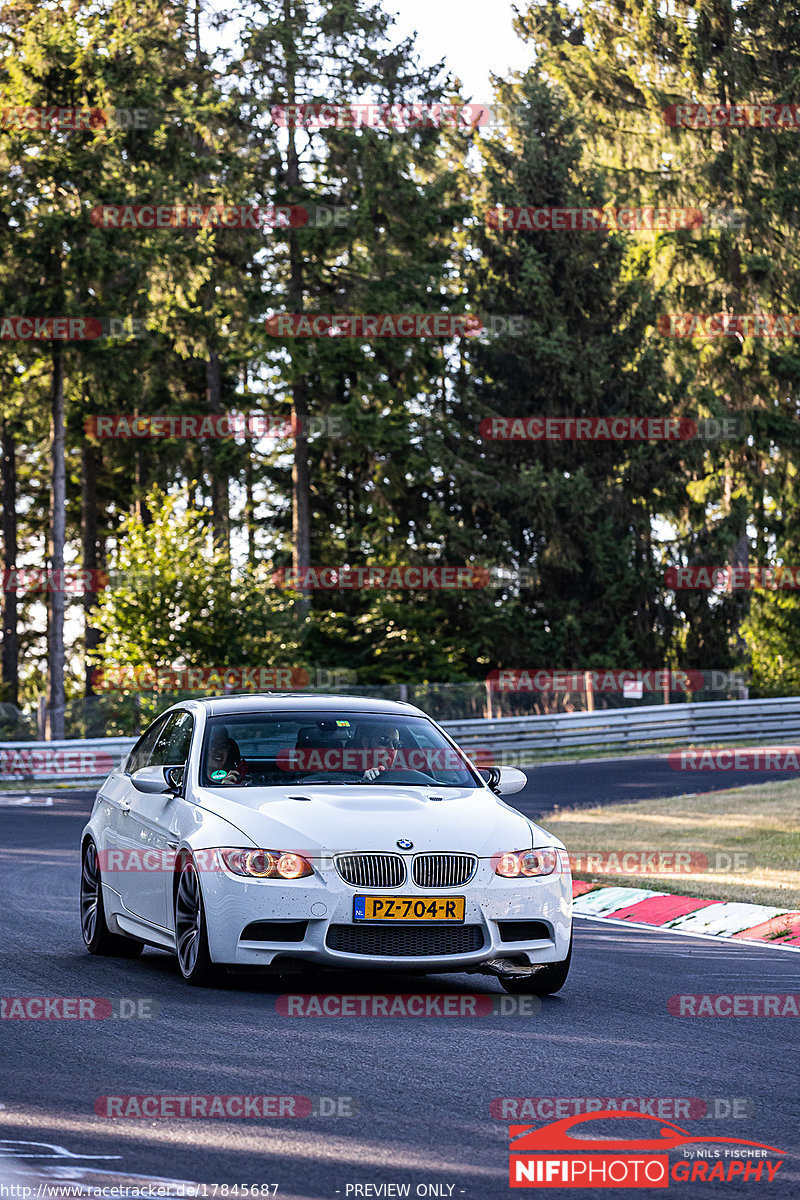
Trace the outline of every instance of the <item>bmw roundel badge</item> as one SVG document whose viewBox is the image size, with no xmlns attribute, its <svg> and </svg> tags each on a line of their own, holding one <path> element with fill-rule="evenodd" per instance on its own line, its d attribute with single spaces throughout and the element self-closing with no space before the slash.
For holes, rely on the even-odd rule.
<svg viewBox="0 0 800 1200">
<path fill-rule="evenodd" d="M 407 839 L 403 838 L 398 840 L 396 844 L 401 849 L 408 850 L 413 848 L 413 842 Z"/>
</svg>

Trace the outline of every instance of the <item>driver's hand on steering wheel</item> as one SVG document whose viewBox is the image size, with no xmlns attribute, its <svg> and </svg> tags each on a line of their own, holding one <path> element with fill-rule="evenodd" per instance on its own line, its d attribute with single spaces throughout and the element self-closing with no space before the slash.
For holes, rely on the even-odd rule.
<svg viewBox="0 0 800 1200">
<path fill-rule="evenodd" d="M 373 767 L 366 770 L 363 776 L 363 781 L 371 781 L 378 777 L 378 775 L 387 769 L 381 765 L 376 767 Z"/>
</svg>

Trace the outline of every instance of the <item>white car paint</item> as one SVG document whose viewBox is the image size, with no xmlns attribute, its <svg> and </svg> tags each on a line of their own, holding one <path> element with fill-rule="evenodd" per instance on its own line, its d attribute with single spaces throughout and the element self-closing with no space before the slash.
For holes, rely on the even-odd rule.
<svg viewBox="0 0 800 1200">
<path fill-rule="evenodd" d="M 208 716 L 259 711 L 313 714 L 334 709 L 346 715 L 429 718 L 411 705 L 336 696 L 303 697 L 270 695 L 186 701 L 166 711 L 189 711 L 195 720 L 182 795 L 147 794 L 136 789 L 122 763 L 101 785 L 81 844 L 91 837 L 104 862 L 110 851 L 136 851 L 137 861 L 149 850 L 153 864 L 187 854 L 206 864 L 203 852 L 221 847 L 278 849 L 300 853 L 312 862 L 314 875 L 293 880 L 243 878 L 222 866 L 199 870 L 211 960 L 217 964 L 279 966 L 283 959 L 302 960 L 341 967 L 441 971 L 459 971 L 502 959 L 530 965 L 562 962 L 569 952 L 572 922 L 572 886 L 566 854 L 552 875 L 507 880 L 495 873 L 492 855 L 530 848 L 563 849 L 563 844 L 496 796 L 482 780 L 472 787 L 302 783 L 268 787 L 201 787 L 200 756 Z M 333 857 L 342 852 L 400 853 L 406 861 L 423 852 L 466 853 L 478 856 L 477 870 L 465 884 L 446 889 L 445 894 L 466 897 L 465 924 L 483 928 L 484 946 L 466 953 L 393 957 L 346 953 L 330 948 L 325 941 L 330 925 L 353 925 L 354 895 L 385 895 L 387 891 L 349 885 L 337 873 Z M 107 928 L 167 949 L 175 949 L 174 870 L 166 869 L 101 872 Z M 265 941 L 242 937 L 244 929 L 255 921 L 308 921 L 306 934 L 301 942 Z M 515 919 L 543 921 L 549 936 L 525 941 L 501 941 L 497 921 Z M 443 894 L 414 885 L 409 869 L 406 882 L 391 894 L 415 896 Z M 413 850 L 398 851 L 398 838 L 412 841 Z M 518 790 L 519 782 L 508 777 L 509 790 Z M 444 730 L 432 722 L 442 737 L 455 746 Z"/>
</svg>

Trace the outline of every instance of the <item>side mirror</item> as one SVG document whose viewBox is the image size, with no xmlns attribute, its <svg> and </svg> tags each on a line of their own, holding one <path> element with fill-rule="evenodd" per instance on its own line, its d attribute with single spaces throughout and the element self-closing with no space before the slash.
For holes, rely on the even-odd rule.
<svg viewBox="0 0 800 1200">
<path fill-rule="evenodd" d="M 184 767 L 160 767 L 152 766 L 142 768 L 132 774 L 131 781 L 137 790 L 146 794 L 166 794 L 177 795 L 181 790 L 184 771 Z"/>
<path fill-rule="evenodd" d="M 528 782 L 526 774 L 517 768 L 509 767 L 500 768 L 499 794 L 504 795 L 510 795 L 518 792 L 525 788 Z"/>
<path fill-rule="evenodd" d="M 480 769 L 479 773 L 486 781 L 490 789 L 497 795 L 511 795 L 520 791 L 528 784 L 527 776 L 521 771 L 513 767 L 491 768 Z"/>
</svg>

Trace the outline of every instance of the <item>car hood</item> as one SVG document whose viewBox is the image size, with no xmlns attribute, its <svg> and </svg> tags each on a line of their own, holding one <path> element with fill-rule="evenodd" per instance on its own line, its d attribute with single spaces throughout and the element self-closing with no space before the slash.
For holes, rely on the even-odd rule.
<svg viewBox="0 0 800 1200">
<path fill-rule="evenodd" d="M 497 852 L 531 847 L 533 837 L 538 845 L 561 844 L 533 825 L 521 814 L 484 789 L 433 789 L 395 786 L 297 785 L 287 788 L 202 789 L 197 796 L 201 806 L 227 820 L 261 848 L 292 850 L 299 852 L 396 851 L 398 839 L 410 840 L 416 852 L 435 851 L 463 852 L 488 857 Z"/>
</svg>

